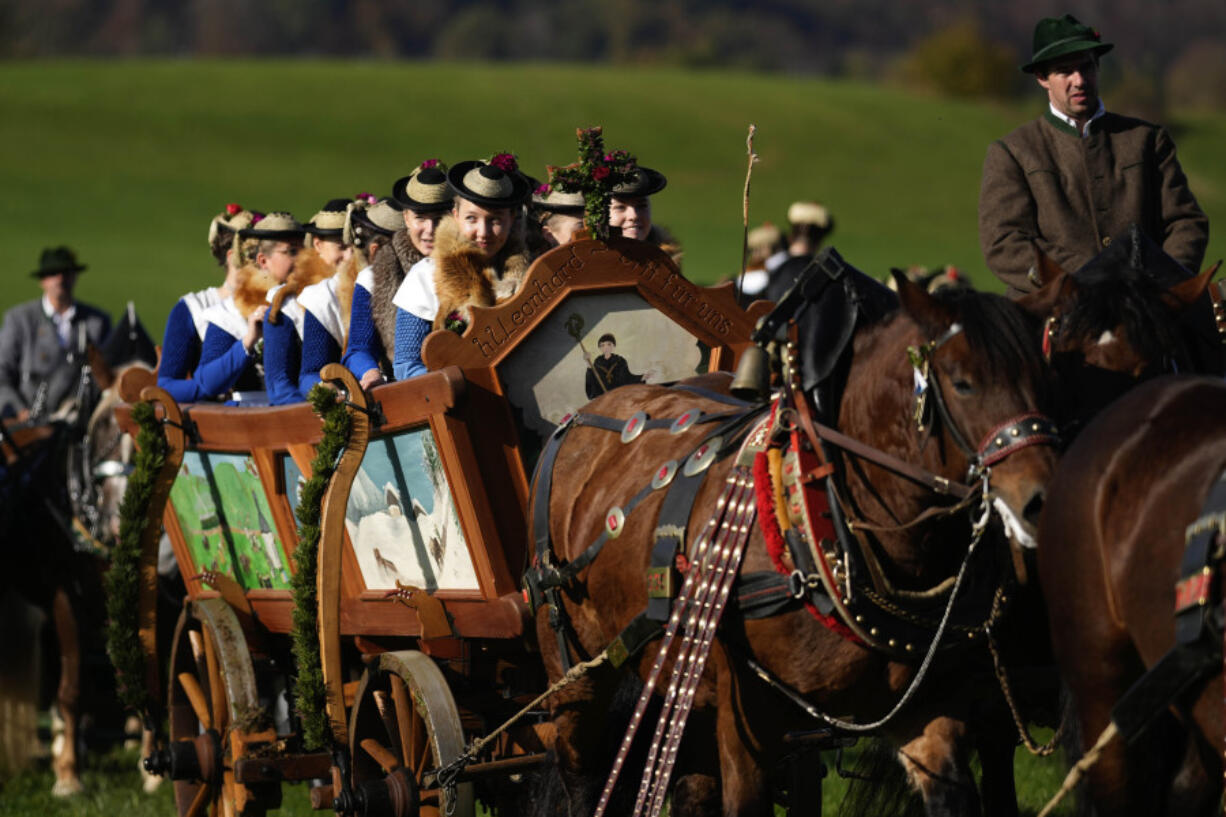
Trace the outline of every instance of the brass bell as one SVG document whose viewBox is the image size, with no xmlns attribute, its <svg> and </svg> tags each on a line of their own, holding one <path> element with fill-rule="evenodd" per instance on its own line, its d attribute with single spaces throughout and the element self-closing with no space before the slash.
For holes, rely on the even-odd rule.
<svg viewBox="0 0 1226 817">
<path fill-rule="evenodd" d="M 749 347 L 742 353 L 731 387 L 732 396 L 752 402 L 763 402 L 768 399 L 770 391 L 770 363 L 768 354 L 763 348 L 755 344 Z"/>
</svg>

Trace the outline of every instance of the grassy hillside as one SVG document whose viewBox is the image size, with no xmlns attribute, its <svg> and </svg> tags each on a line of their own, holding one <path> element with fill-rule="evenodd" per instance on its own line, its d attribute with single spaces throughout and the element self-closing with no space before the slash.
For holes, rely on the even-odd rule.
<svg viewBox="0 0 1226 817">
<path fill-rule="evenodd" d="M 517 152 L 526 171 L 543 177 L 544 166 L 574 159 L 574 127 L 603 123 L 609 146 L 626 148 L 669 176 L 669 187 L 655 199 L 656 219 L 674 230 L 686 247 L 685 271 L 699 282 L 714 282 L 738 269 L 746 128 L 751 121 L 759 127 L 751 219 L 781 222 L 789 201 L 813 197 L 829 205 L 837 220 L 834 242 L 853 263 L 878 276 L 893 265 L 955 263 L 991 287 L 977 247 L 975 213 L 981 161 L 987 144 L 1039 110 L 1039 96 L 1017 108 L 932 99 L 860 84 L 729 73 L 549 65 L 467 65 L 313 61 L 269 62 L 16 62 L 0 66 L 0 190 L 0 238 L 8 248 L 9 284 L 0 295 L 0 309 L 34 295 L 37 287 L 26 277 L 43 245 L 69 243 L 91 267 L 79 285 L 78 296 L 116 311 L 131 297 L 156 337 L 175 298 L 218 279 L 204 241 L 209 218 L 229 200 L 264 209 L 290 209 L 304 220 L 329 198 L 368 190 L 385 196 L 392 181 L 424 157 L 454 161 L 508 149 Z M 1217 224 L 1226 223 L 1225 115 L 1176 121 L 1181 157 L 1203 205 Z M 1226 239 L 1211 243 L 1209 258 L 1226 255 Z"/>
</svg>

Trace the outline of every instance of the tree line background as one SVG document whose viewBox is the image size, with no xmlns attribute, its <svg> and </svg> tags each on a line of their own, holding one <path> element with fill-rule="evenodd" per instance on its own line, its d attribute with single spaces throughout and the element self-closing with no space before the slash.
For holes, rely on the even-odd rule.
<svg viewBox="0 0 1226 817">
<path fill-rule="evenodd" d="M 1039 16 L 1070 12 L 1097 28 L 1117 47 L 1105 67 L 1109 105 L 1156 116 L 1171 108 L 1226 108 L 1226 4 L 1219 0 L 1088 0 L 1021 4 L 1006 0 L 932 0 L 902 3 L 889 0 L 407 0 L 0 0 L 0 58 L 163 55 L 203 57 L 302 55 L 394 59 L 588 61 L 610 64 L 652 64 L 832 76 L 895 82 L 957 96 L 1008 97 L 1032 87 L 1015 68 L 1028 58 L 1033 27 Z"/>
</svg>

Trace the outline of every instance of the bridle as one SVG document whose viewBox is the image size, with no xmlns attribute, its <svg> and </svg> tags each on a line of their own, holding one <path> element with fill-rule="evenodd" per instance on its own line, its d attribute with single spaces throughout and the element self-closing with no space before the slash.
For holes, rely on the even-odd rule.
<svg viewBox="0 0 1226 817">
<path fill-rule="evenodd" d="M 1059 446 L 1059 429 L 1053 420 L 1038 412 L 1026 412 L 1004 421 L 996 426 L 985 435 L 978 445 L 973 447 L 950 413 L 939 379 L 934 373 L 932 364 L 939 349 L 963 331 L 959 323 L 953 323 L 940 337 L 919 346 L 908 346 L 908 356 L 914 370 L 915 390 L 914 417 L 920 434 L 927 434 L 934 430 L 937 421 L 943 424 L 954 443 L 970 461 L 966 482 L 973 484 L 984 471 L 1016 452 L 1034 445 Z"/>
</svg>

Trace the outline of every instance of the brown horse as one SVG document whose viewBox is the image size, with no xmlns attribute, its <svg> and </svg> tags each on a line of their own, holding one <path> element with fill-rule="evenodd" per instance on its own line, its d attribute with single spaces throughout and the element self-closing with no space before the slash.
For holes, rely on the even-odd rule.
<svg viewBox="0 0 1226 817">
<path fill-rule="evenodd" d="M 1088 750 L 1107 725 L 1118 698 L 1175 643 L 1175 586 L 1184 549 L 1185 527 L 1197 518 L 1209 489 L 1226 467 L 1226 384 L 1215 378 L 1172 376 L 1146 382 L 1112 405 L 1084 430 L 1064 456 L 1053 479 L 1040 527 L 1039 572 L 1050 615 L 1052 642 L 1074 704 L 1082 751 Z M 1116 815 L 1209 814 L 1216 812 L 1222 792 L 1222 681 L 1220 673 L 1191 690 L 1137 740 L 1110 742 L 1089 774 L 1090 795 L 1099 813 Z"/>
<path fill-rule="evenodd" d="M 114 419 L 116 372 L 133 365 L 152 365 L 156 360 L 152 344 L 130 305 L 102 350 L 90 349 L 80 375 L 78 391 L 57 408 L 54 421 L 6 434 L 0 450 L 0 550 L 6 567 L 0 580 L 0 598 L 9 594 L 40 610 L 54 633 L 54 647 L 42 669 L 47 679 L 59 670 L 53 698 L 62 730 L 52 744 L 53 795 L 66 796 L 82 792 L 79 769 L 83 713 L 89 713 L 100 733 L 120 723 L 121 711 L 114 695 L 113 672 L 104 658 L 102 627 L 105 614 L 101 579 L 118 532 L 118 509 L 126 484 L 126 464 L 132 446 Z M 12 677 L 28 673 L 31 667 L 0 663 L 0 697 L 6 697 Z M 0 652 L 29 636 L 16 625 L 0 629 Z"/>
<path fill-rule="evenodd" d="M 1181 373 L 1226 374 L 1226 355 L 1217 333 L 1207 291 L 1217 265 L 1193 277 L 1143 233 L 1135 229 L 1116 238 L 1109 247 L 1076 272 L 1068 273 L 1036 249 L 1036 266 L 1043 288 L 1019 300 L 1021 306 L 1044 320 L 1043 346 L 1058 383 L 1058 416 L 1068 439 L 1106 406 L 1141 381 L 1160 374 Z"/>
<path fill-rule="evenodd" d="M 962 482 L 976 453 L 965 454 L 959 440 L 991 439 L 1004 422 L 1045 407 L 1048 396 L 1047 374 L 1036 343 L 1037 327 L 1021 310 L 999 296 L 970 292 L 933 297 L 904 279 L 899 280 L 901 311 L 857 330 L 838 407 L 841 429 L 847 435 L 953 483 Z M 743 659 L 751 657 L 812 706 L 863 723 L 886 715 L 914 678 L 926 644 L 919 644 L 911 661 L 846 638 L 802 609 L 752 621 L 728 610 L 695 696 L 694 715 L 678 756 L 671 813 L 769 814 L 772 800 L 769 776 L 785 754 L 784 733 L 822 725 L 761 681 Z M 980 798 L 968 765 L 974 726 L 999 717 L 999 696 L 982 652 L 972 646 L 942 654 L 919 693 L 880 730 L 891 739 L 929 814 L 978 814 Z M 904 595 L 923 596 L 951 579 L 966 556 L 971 530 L 967 515 L 923 514 L 950 500 L 860 456 L 835 454 L 848 514 L 879 526 L 869 544 L 891 585 Z M 669 460 L 683 461 L 702 437 L 650 429 L 629 444 L 598 428 L 572 428 L 557 454 L 548 506 L 552 553 L 560 565 L 572 561 L 600 535 L 608 508 L 625 504 Z M 572 659 L 596 655 L 646 606 L 645 574 L 662 493 L 656 490 L 625 517 L 623 529 L 562 594 Z M 565 689 L 551 704 L 568 814 L 589 814 L 605 768 L 601 750 L 623 725 L 607 723 L 620 676 L 605 664 Z M 990 469 L 991 498 L 1016 537 L 1032 537 L 1055 455 L 1050 447 L 1024 447 Z M 627 386 L 600 397 L 583 410 L 623 422 L 640 410 L 655 418 L 679 417 L 695 408 L 714 414 L 728 407 L 686 391 L 652 386 Z M 932 342 L 931 375 L 944 395 L 943 418 L 922 434 L 915 422 L 915 372 L 907 353 Z M 733 464 L 726 459 L 713 464 L 693 506 L 686 542 L 696 542 Z M 538 613 L 538 633 L 546 666 L 555 680 L 564 669 L 547 608 Z M 775 570 L 755 525 L 740 570 L 742 576 Z M 995 791 L 984 791 L 985 807 L 992 814 L 1016 812 L 1011 785 L 1003 781 Z M 658 647 L 651 643 L 626 665 L 645 676 Z M 805 347 L 801 359 L 821 350 Z"/>
</svg>

